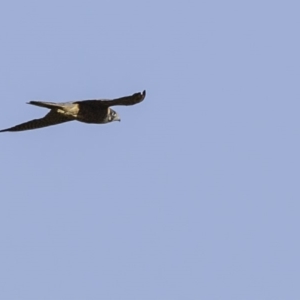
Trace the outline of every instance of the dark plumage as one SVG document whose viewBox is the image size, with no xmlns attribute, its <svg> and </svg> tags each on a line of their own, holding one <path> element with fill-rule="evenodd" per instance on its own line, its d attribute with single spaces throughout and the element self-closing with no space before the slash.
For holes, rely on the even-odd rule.
<svg viewBox="0 0 300 300">
<path fill-rule="evenodd" d="M 29 104 L 47 108 L 51 111 L 42 118 L 29 121 L 0 131 L 0 132 L 11 131 L 19 131 L 35 129 L 58 124 L 75 120 L 86 123 L 91 123 L 102 124 L 114 121 L 120 121 L 118 114 L 109 106 L 123 105 L 127 106 L 137 104 L 144 100 L 146 94 L 146 90 L 141 93 L 136 93 L 130 96 L 127 96 L 111 100 L 85 100 L 72 102 L 60 103 L 34 101 L 30 101 Z"/>
</svg>

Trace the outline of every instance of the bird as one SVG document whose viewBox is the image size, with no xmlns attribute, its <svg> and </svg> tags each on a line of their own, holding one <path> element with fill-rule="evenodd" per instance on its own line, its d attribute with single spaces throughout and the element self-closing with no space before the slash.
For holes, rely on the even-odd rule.
<svg viewBox="0 0 300 300">
<path fill-rule="evenodd" d="M 145 89 L 143 92 L 135 93 L 132 95 L 114 99 L 104 99 L 82 100 L 78 101 L 57 103 L 53 102 L 33 101 L 27 102 L 29 104 L 50 109 L 50 110 L 43 118 L 35 119 L 29 121 L 6 129 L 0 130 L 0 132 L 15 132 L 36 129 L 59 124 L 75 120 L 86 123 L 103 124 L 121 120 L 117 112 L 110 108 L 112 106 L 128 106 L 137 104 L 143 101 L 146 95 Z"/>
</svg>

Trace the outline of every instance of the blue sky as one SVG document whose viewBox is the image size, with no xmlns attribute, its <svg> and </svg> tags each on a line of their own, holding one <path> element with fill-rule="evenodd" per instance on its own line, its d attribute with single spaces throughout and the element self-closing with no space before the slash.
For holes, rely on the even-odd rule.
<svg viewBox="0 0 300 300">
<path fill-rule="evenodd" d="M 145 102 L 132 107 L 116 107 L 123 121 L 105 125 L 90 125 L 74 122 L 32 131 L 1 134 L 0 203 L 0 300 L 46 299 L 55 300 L 112 299 L 171 300 L 180 299 L 233 300 L 300 299 L 299 184 L 300 154 L 299 87 L 300 72 L 299 1 L 133 1 L 1 1 L 0 8 L 0 62 L 1 98 L 0 127 L 5 128 L 45 115 L 46 109 L 24 104 L 30 100 L 61 101 L 101 98 L 117 98 L 147 89 Z"/>
</svg>

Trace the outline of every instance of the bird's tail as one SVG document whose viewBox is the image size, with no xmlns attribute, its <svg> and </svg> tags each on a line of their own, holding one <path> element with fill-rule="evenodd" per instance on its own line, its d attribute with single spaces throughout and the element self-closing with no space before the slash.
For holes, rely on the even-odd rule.
<svg viewBox="0 0 300 300">
<path fill-rule="evenodd" d="M 29 104 L 34 105 L 47 108 L 51 109 L 56 108 L 60 108 L 61 106 L 61 104 L 50 102 L 35 101 L 31 101 L 26 104 Z"/>
</svg>

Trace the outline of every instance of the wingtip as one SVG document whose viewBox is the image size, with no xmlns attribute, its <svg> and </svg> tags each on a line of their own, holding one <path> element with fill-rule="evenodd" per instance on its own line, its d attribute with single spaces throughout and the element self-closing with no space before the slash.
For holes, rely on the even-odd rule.
<svg viewBox="0 0 300 300">
<path fill-rule="evenodd" d="M 145 89 L 142 93 L 142 99 L 144 99 L 146 95 L 146 91 Z"/>
</svg>

